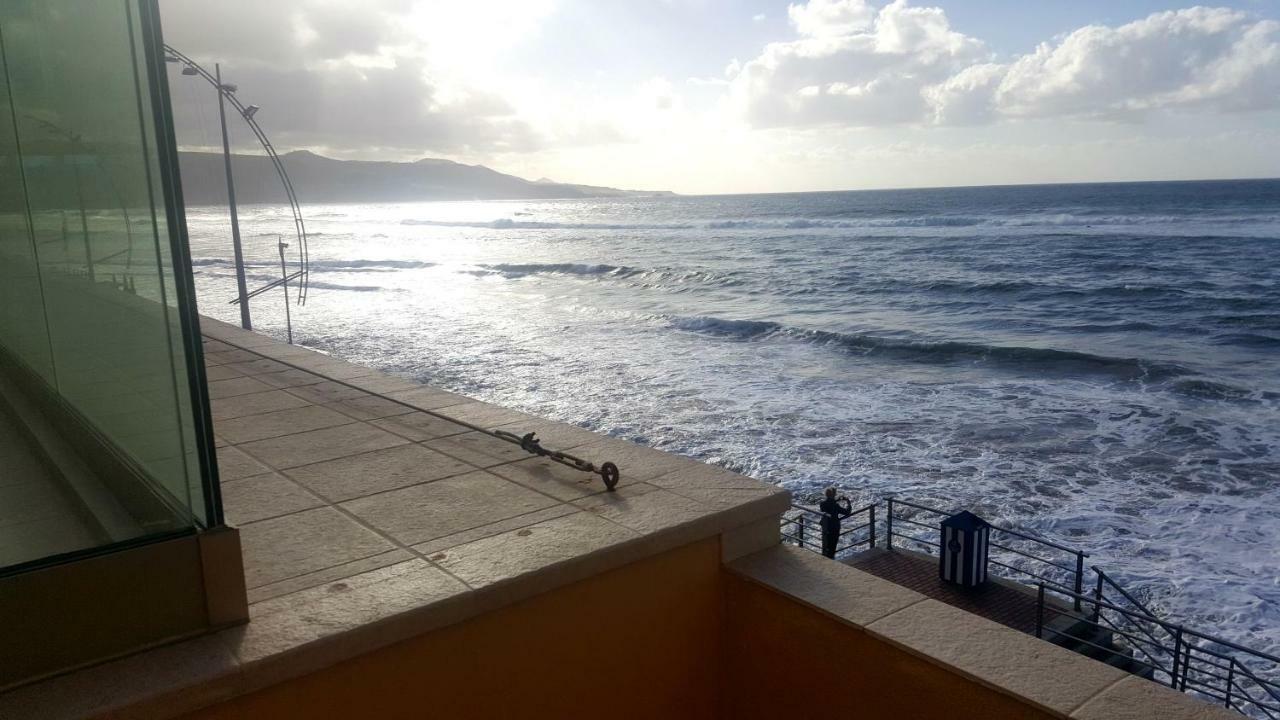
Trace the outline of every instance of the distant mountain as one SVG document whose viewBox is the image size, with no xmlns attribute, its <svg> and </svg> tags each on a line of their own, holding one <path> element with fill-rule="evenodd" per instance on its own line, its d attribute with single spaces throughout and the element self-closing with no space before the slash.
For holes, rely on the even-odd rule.
<svg viewBox="0 0 1280 720">
<path fill-rule="evenodd" d="M 331 159 L 305 151 L 295 151 L 281 156 L 300 203 L 355 202 L 390 202 L 436 200 L 467 200 L 580 198 L 593 197 L 634 197 L 670 195 L 670 191 L 635 191 L 604 187 L 558 183 L 547 180 L 531 181 L 498 172 L 480 165 L 466 165 L 447 160 L 427 158 L 413 162 L 348 161 Z M 181 151 L 179 156 L 185 202 L 194 205 L 226 203 L 226 190 L 222 154 Z M 285 195 L 270 159 L 260 155 L 234 155 L 232 160 L 237 202 L 242 203 L 285 203 Z"/>
</svg>

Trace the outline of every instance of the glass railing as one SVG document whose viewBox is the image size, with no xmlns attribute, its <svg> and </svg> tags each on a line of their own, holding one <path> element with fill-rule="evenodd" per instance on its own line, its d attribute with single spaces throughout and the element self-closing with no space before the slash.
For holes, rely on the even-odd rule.
<svg viewBox="0 0 1280 720">
<path fill-rule="evenodd" d="M 69 550 L 59 539 L 59 524 L 86 549 L 129 539 L 214 525 L 220 522 L 190 274 L 176 173 L 160 42 L 154 4 L 146 0 L 83 3 L 77 0 L 10 0 L 0 8 L 0 373 L 10 394 L 21 391 L 33 405 L 9 402 L 7 432 L 14 464 L 22 448 L 35 464 L 0 472 L 0 567 L 31 562 Z M 44 443 L 36 421 L 52 424 L 66 444 Z M 67 468 L 78 465 L 88 471 L 69 478 Z M 69 464 L 59 454 L 77 454 Z"/>
</svg>

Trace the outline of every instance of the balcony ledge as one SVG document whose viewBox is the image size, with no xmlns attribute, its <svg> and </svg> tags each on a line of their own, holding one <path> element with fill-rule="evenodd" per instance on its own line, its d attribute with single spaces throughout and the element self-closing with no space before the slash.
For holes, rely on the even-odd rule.
<svg viewBox="0 0 1280 720">
<path fill-rule="evenodd" d="M 240 527 L 250 605 L 248 624 L 164 646 L 0 693 L 0 717 L 78 718 L 100 716 L 163 718 L 176 716 L 285 681 L 699 540 L 719 536 L 727 560 L 777 543 L 777 517 L 790 505 L 787 491 L 723 469 L 433 388 L 205 318 L 202 322 L 224 499 L 229 524 Z M 607 492 L 597 476 L 570 469 L 449 420 L 538 434 L 548 446 L 597 462 L 617 462 L 622 476 L 616 492 Z"/>
</svg>

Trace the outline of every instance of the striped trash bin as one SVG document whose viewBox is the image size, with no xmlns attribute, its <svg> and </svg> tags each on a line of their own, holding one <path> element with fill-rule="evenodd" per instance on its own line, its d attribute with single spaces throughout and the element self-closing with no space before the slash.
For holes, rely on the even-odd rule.
<svg viewBox="0 0 1280 720">
<path fill-rule="evenodd" d="M 943 581 L 966 587 L 976 587 L 986 581 L 989 546 L 990 526 L 985 520 L 967 511 L 962 511 L 941 522 L 940 576 Z"/>
</svg>

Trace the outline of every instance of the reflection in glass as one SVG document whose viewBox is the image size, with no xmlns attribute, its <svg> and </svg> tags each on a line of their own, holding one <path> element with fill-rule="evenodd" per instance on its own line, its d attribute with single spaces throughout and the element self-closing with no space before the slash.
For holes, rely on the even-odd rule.
<svg viewBox="0 0 1280 720">
<path fill-rule="evenodd" d="M 63 552 L 150 534 L 208 525 L 211 515 L 204 496 L 189 374 L 195 365 L 184 344 L 175 274 L 190 268 L 175 268 L 157 144 L 149 60 L 138 0 L 86 3 L 75 0 L 19 0 L 0 7 L 0 383 L 0 515 L 0 568 Z M 38 419 L 53 420 L 65 444 L 51 442 L 38 428 Z"/>
</svg>

